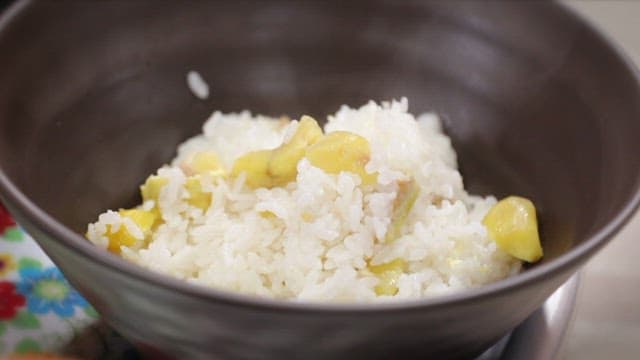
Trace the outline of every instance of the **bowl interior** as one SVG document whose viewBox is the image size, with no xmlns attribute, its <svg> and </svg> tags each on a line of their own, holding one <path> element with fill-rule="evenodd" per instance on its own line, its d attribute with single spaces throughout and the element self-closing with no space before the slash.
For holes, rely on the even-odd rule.
<svg viewBox="0 0 640 360">
<path fill-rule="evenodd" d="M 457 151 L 466 186 L 473 193 L 498 195 L 518 194 L 532 198 L 538 207 L 546 262 L 556 258 L 608 223 L 635 192 L 639 171 L 640 95 L 636 78 L 599 37 L 552 4 L 538 3 L 419 2 L 301 2 L 275 1 L 257 4 L 249 2 L 144 3 L 140 2 L 35 2 L 5 22 L 0 37 L 1 52 L 13 55 L 0 57 L 0 168 L 32 200 L 58 220 L 80 234 L 104 209 L 130 206 L 138 201 L 137 186 L 154 170 L 172 158 L 177 144 L 196 134 L 212 110 L 235 111 L 249 109 L 259 113 L 297 117 L 306 113 L 322 119 L 341 104 L 360 105 L 371 99 L 383 100 L 408 96 L 411 112 L 437 111 Z M 193 68 L 209 83 L 211 94 L 205 102 L 194 97 L 186 86 L 185 74 Z"/>
</svg>

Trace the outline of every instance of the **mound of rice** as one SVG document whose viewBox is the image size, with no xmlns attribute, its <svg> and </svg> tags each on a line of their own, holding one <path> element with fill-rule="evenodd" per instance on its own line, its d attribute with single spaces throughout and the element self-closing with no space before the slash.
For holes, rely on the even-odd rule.
<svg viewBox="0 0 640 360">
<path fill-rule="evenodd" d="M 358 109 L 342 106 L 335 115 L 328 117 L 324 132 L 348 131 L 367 138 L 372 152 L 365 170 L 378 174 L 376 184 L 363 186 L 358 175 L 347 172 L 329 174 L 314 166 L 305 158 L 297 162 L 297 180 L 280 187 L 251 189 L 245 185 L 245 176 L 202 179 L 202 188 L 213 195 L 211 205 L 204 211 L 188 204 L 184 186 L 187 175 L 179 165 L 195 153 L 203 151 L 214 151 L 228 170 L 236 159 L 249 151 L 275 148 L 290 136 L 299 122 L 251 115 L 248 111 L 226 114 L 215 112 L 204 125 L 202 134 L 183 143 L 172 163 L 159 169 L 157 175 L 170 179 L 160 192 L 157 203 L 163 220 L 146 241 L 120 248 L 121 256 L 144 267 L 197 284 L 271 298 L 323 301 L 374 301 L 378 299 L 402 299 L 426 297 L 487 284 L 520 272 L 521 262 L 498 248 L 481 222 L 489 208 L 496 203 L 495 198 L 469 195 L 465 190 L 450 140 L 442 131 L 436 114 L 423 114 L 416 118 L 408 112 L 407 100 L 366 104 Z M 393 242 L 385 242 L 400 184 L 414 178 L 420 192 L 400 231 L 400 236 Z M 107 231 L 124 225 L 133 236 L 144 237 L 135 223 L 113 211 L 107 211 L 88 227 L 87 238 L 105 249 L 109 242 Z M 369 267 L 391 262 L 401 258 L 407 265 L 395 280 L 396 294 L 378 295 L 375 288 L 381 280 Z M 145 203 L 140 208 L 148 208 L 154 205 Z"/>
</svg>

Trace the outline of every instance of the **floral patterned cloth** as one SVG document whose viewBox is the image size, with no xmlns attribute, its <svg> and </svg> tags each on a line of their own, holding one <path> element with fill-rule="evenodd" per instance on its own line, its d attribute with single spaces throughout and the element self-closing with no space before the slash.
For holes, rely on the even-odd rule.
<svg viewBox="0 0 640 360">
<path fill-rule="evenodd" d="M 4 207 L 0 203 L 0 358 L 8 354 L 16 354 L 34 352 L 59 353 L 78 358 L 101 358 L 105 359 L 128 358 L 136 358 L 134 350 L 120 337 L 98 321 L 98 315 L 88 303 L 67 281 L 59 270 L 32 239 L 16 224 Z"/>
</svg>

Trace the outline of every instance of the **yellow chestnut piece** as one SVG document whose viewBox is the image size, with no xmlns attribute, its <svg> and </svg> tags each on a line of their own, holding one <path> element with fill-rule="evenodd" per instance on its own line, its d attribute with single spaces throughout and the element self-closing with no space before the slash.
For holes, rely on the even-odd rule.
<svg viewBox="0 0 640 360">
<path fill-rule="evenodd" d="M 366 185 L 375 183 L 377 179 L 377 174 L 366 173 L 365 166 L 370 159 L 370 146 L 368 141 L 363 137 L 353 133 L 345 131 L 336 131 L 327 134 L 306 150 L 306 156 L 312 165 L 321 169 L 328 173 L 337 174 L 343 171 L 355 173 L 361 177 L 362 183 Z"/>
<path fill-rule="evenodd" d="M 317 141 L 322 137 L 322 131 L 315 120 L 308 116 L 303 116 L 301 119 L 295 132 L 289 141 L 272 150 L 265 150 L 253 151 L 243 155 L 236 160 L 231 171 L 231 175 L 236 177 L 245 171 L 247 185 L 252 188 L 282 186 L 292 181 L 294 181 L 297 175 L 297 164 L 304 157 L 306 148 Z"/>
<path fill-rule="evenodd" d="M 407 265 L 405 260 L 398 258 L 389 262 L 377 265 L 369 265 L 368 267 L 369 271 L 378 277 L 379 281 L 374 289 L 377 295 L 387 295 L 391 296 L 396 294 L 398 290 L 396 283 L 401 274 L 405 272 Z"/>
<path fill-rule="evenodd" d="M 213 152 L 209 151 L 202 151 L 194 154 L 190 161 L 186 164 L 193 174 L 201 174 L 208 173 L 215 177 L 220 176 L 226 176 L 227 172 L 217 154 Z"/>
<path fill-rule="evenodd" d="M 199 175 L 195 175 L 187 178 L 184 186 L 187 191 L 189 195 L 187 202 L 191 205 L 205 211 L 210 207 L 212 200 L 212 194 L 208 192 L 204 192 L 201 183 L 201 179 Z"/>
<path fill-rule="evenodd" d="M 267 210 L 263 210 L 265 211 L 260 211 L 259 214 L 262 218 L 267 219 L 276 219 L 277 217 L 277 215 L 271 211 Z"/>
<path fill-rule="evenodd" d="M 400 237 L 402 228 L 406 222 L 406 220 L 416 201 L 420 192 L 420 187 L 413 178 L 409 181 L 400 183 L 398 193 L 394 203 L 394 207 L 390 224 L 385 235 L 385 243 L 391 243 Z"/>
<path fill-rule="evenodd" d="M 124 218 L 128 218 L 132 220 L 144 234 L 144 238 L 140 239 L 136 237 L 128 231 L 124 223 L 120 225 L 119 229 L 115 232 L 112 231 L 110 225 L 107 226 L 107 236 L 109 240 L 108 250 L 115 253 L 120 253 L 120 247 L 125 246 L 130 247 L 141 241 L 144 241 L 149 234 L 156 220 L 157 215 L 150 211 L 146 211 L 138 209 L 121 209 L 118 214 Z"/>
<path fill-rule="evenodd" d="M 142 195 L 143 202 L 150 200 L 158 201 L 159 194 L 163 186 L 165 186 L 168 182 L 167 178 L 155 175 L 153 175 L 148 178 L 142 186 L 140 186 L 141 195 Z"/>
<path fill-rule="evenodd" d="M 274 150 L 270 159 L 268 171 L 276 186 L 283 185 L 295 180 L 297 175 L 297 163 L 304 157 L 306 148 L 311 145 L 317 142 L 323 135 L 322 130 L 317 123 L 315 119 L 305 115 L 300 120 L 297 128 L 290 140 Z"/>
<path fill-rule="evenodd" d="M 489 235 L 497 244 L 502 250 L 517 258 L 531 263 L 539 260 L 543 255 L 543 251 L 539 237 L 535 206 L 531 201 L 522 197 L 510 196 L 500 201 L 489 210 L 483 221 Z"/>
<path fill-rule="evenodd" d="M 148 234 L 152 226 L 155 221 L 155 215 L 149 211 L 138 209 L 120 209 L 119 212 L 120 216 L 129 218 L 146 234 L 144 235 Z"/>
<path fill-rule="evenodd" d="M 259 150 L 247 153 L 237 158 L 233 165 L 231 172 L 231 176 L 236 177 L 242 173 L 246 173 L 246 184 L 252 188 L 257 188 L 264 187 L 269 188 L 273 186 L 273 180 L 269 174 L 269 162 L 272 154 L 272 150 Z"/>
</svg>

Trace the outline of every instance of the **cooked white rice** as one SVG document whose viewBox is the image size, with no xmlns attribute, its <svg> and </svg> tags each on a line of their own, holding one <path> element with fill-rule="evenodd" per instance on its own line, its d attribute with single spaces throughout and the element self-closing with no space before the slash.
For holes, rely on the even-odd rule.
<svg viewBox="0 0 640 360">
<path fill-rule="evenodd" d="M 456 164 L 456 155 L 435 114 L 423 114 L 416 118 L 408 112 L 407 99 L 377 104 L 372 101 L 356 110 L 343 105 L 336 114 L 328 117 L 325 133 L 344 130 L 361 135 L 370 142 L 371 158 L 365 169 L 378 173 L 377 184 L 362 187 L 360 177 L 351 173 L 329 174 L 313 166 L 304 158 L 297 164 L 298 178 L 284 187 L 250 189 L 244 185 L 244 176 L 223 179 L 203 178 L 203 190 L 213 193 L 213 202 L 205 212 L 188 204 L 184 184 L 186 176 L 179 164 L 194 153 L 205 150 L 216 152 L 227 168 L 231 168 L 235 159 L 251 150 L 276 148 L 295 131 L 297 121 L 285 122 L 262 116 L 253 116 L 248 111 L 226 114 L 215 112 L 203 126 L 204 133 L 183 143 L 172 163 L 158 170 L 158 174 L 170 180 L 162 189 L 158 201 L 164 223 L 157 228 L 149 242 L 141 246 L 120 248 L 123 257 L 142 266 L 197 284 L 273 298 L 324 301 L 370 301 L 378 299 L 402 299 L 426 297 L 490 283 L 517 273 L 521 266 L 520 261 L 500 250 L 489 236 L 481 222 L 488 209 L 497 202 L 494 197 L 480 197 L 467 194 Z M 421 190 L 399 238 L 394 242 L 384 243 L 400 182 L 414 178 Z M 367 267 L 388 262 L 398 258 L 404 259 L 409 267 L 397 280 L 397 293 L 392 296 L 376 296 L 375 286 L 380 281 Z M 87 237 L 98 246 L 107 247 L 107 224 L 115 231 L 119 225 L 142 237 L 135 223 L 111 210 L 100 216 L 97 222 L 89 225 Z M 265 210 L 276 217 L 261 217 Z"/>
<path fill-rule="evenodd" d="M 204 100 L 208 98 L 209 94 L 209 86 L 202 77 L 197 71 L 192 70 L 187 73 L 187 84 L 191 92 L 199 99 Z"/>
</svg>

